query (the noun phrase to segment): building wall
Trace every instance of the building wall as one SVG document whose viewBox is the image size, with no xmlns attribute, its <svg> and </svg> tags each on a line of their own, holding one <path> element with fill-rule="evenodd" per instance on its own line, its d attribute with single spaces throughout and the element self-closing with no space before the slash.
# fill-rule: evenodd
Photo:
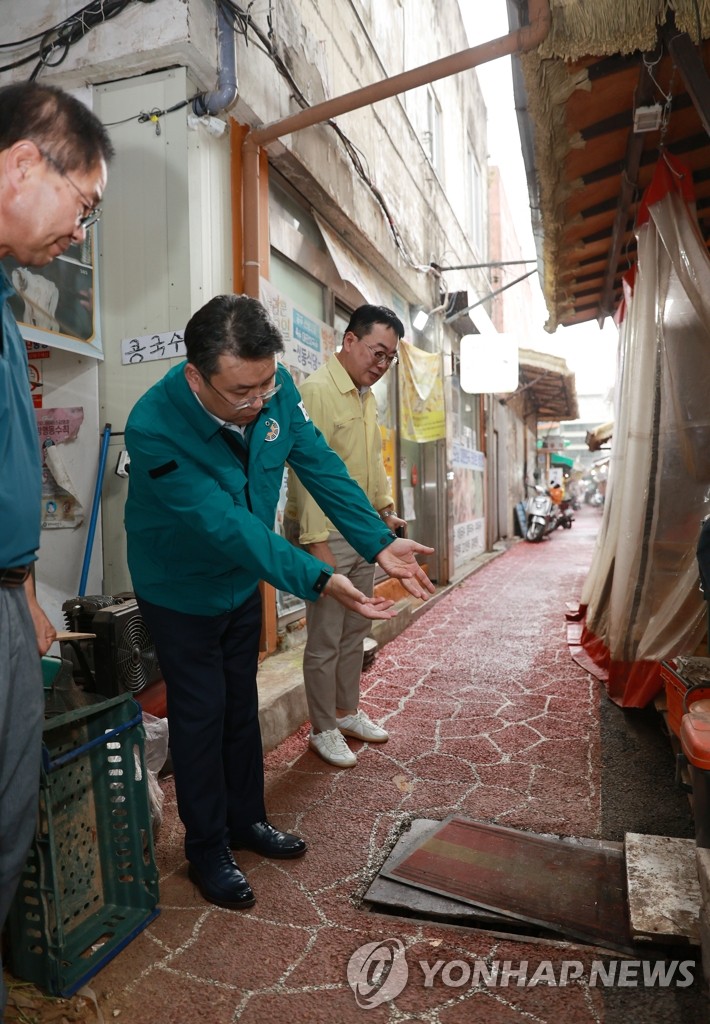
<svg viewBox="0 0 710 1024">
<path fill-rule="evenodd" d="M 412 301 L 438 298 L 439 283 L 434 274 L 420 270 L 430 262 L 473 262 L 474 254 L 465 232 L 466 202 L 465 149 L 471 138 L 482 167 L 486 167 L 485 106 L 473 71 L 435 82 L 431 87 L 441 111 L 442 166 L 437 173 L 428 158 L 427 86 L 340 117 L 337 124 L 361 151 L 367 174 L 385 198 L 400 231 L 407 253 L 398 252 L 372 189 L 358 177 L 330 127 L 313 127 L 270 146 L 269 159 L 291 173 L 307 198 L 318 198 L 317 209 L 333 218 L 335 227 L 353 238 L 373 264 L 386 270 L 388 279 Z M 465 47 L 465 35 L 456 0 L 401 0 L 389 5 L 319 0 L 276 0 L 271 10 L 274 46 L 308 103 L 345 93 Z M 149 4 L 132 4 L 125 12 L 97 27 L 69 49 L 60 66 L 42 72 L 42 79 L 70 88 L 128 79 L 175 63 L 186 67 L 197 90 L 215 87 L 217 61 L 215 5 L 206 0 L 157 0 Z M 293 82 L 285 82 L 266 53 L 238 37 L 239 99 L 230 113 L 247 124 L 267 123 L 294 111 Z M 20 38 L 40 33 L 73 12 L 72 0 L 10 0 L 14 36 Z M 445 281 L 451 291 L 464 286 L 458 271 Z M 255 24 L 265 33 L 268 28 L 265 12 L 254 12 Z M 2 75 L 2 80 L 26 77 L 26 67 Z"/>
<path fill-rule="evenodd" d="M 491 262 L 520 261 L 530 254 L 522 252 L 518 238 L 515 223 L 508 203 L 499 168 L 492 165 L 489 169 L 490 208 L 489 227 L 489 258 Z M 520 347 L 531 347 L 529 333 L 531 325 L 530 312 L 533 304 L 530 280 L 525 279 L 501 292 L 492 302 L 491 318 L 498 332 L 517 335 Z M 491 268 L 488 272 L 491 291 L 500 289 L 521 277 L 528 271 L 536 268 L 534 264 L 512 264 L 501 268 Z"/>
<path fill-rule="evenodd" d="M 485 107 L 473 72 L 436 82 L 431 88 L 442 111 L 441 126 L 444 154 L 439 174 L 428 160 L 427 89 L 422 88 L 337 117 L 338 126 L 362 155 L 365 175 L 382 195 L 403 242 L 399 250 L 371 187 L 354 170 L 343 145 L 331 128 L 320 126 L 307 129 L 269 147 L 270 160 L 346 241 L 355 247 L 409 302 L 438 305 L 441 280 L 426 267 L 431 262 L 456 264 L 475 261 L 465 233 L 464 151 L 467 134 L 475 138 L 480 160 L 485 167 Z M 325 3 L 302 0 L 301 4 L 275 3 L 272 20 L 279 53 L 292 71 L 293 78 L 310 102 L 347 93 L 463 47 L 465 38 L 456 1 L 371 5 L 366 11 L 359 3 Z M 292 85 L 279 76 L 269 58 L 253 48 L 239 48 L 240 100 L 232 113 L 239 121 L 269 123 L 293 111 Z M 455 272 L 442 283 L 450 290 L 476 282 L 472 275 Z"/>
<path fill-rule="evenodd" d="M 174 364 L 184 358 L 168 345 L 161 348 L 150 338 L 182 332 L 192 312 L 215 294 L 232 291 L 231 238 L 231 208 L 228 135 L 217 138 L 202 130 L 189 130 L 184 114 L 163 117 L 159 135 L 152 124 L 125 119 L 139 110 L 166 109 L 193 94 L 196 86 L 182 67 L 95 87 L 94 104 L 104 123 L 116 123 L 111 130 L 116 152 L 105 200 L 101 229 L 102 287 L 102 320 L 105 339 L 104 359 L 99 368 L 100 415 L 113 426 L 102 508 L 104 532 L 104 593 L 114 593 L 131 589 L 126 563 L 123 515 L 128 480 L 115 474 L 128 414 L 136 400 Z M 122 340 L 140 338 L 143 358 L 124 363 Z M 149 359 L 151 352 L 162 358 Z"/>
<path fill-rule="evenodd" d="M 180 331 L 192 311 L 213 294 L 232 288 L 232 205 L 231 192 L 236 180 L 231 161 L 230 129 L 219 139 L 187 125 L 189 106 L 166 112 L 217 83 L 216 6 L 208 0 L 159 0 L 137 5 L 93 30 L 67 52 L 60 66 L 42 72 L 42 80 L 80 90 L 110 128 L 118 153 L 111 169 L 99 239 L 105 361 L 97 369 L 93 422 L 111 421 L 114 433 L 104 489 L 104 593 L 127 588 L 122 520 L 126 481 L 114 473 L 126 417 L 135 399 L 170 367 L 170 358 L 126 364 L 121 348 L 126 339 Z M 439 306 L 442 293 L 467 290 L 470 302 L 488 294 L 487 276 L 479 271 L 447 271 L 445 266 L 482 261 L 488 254 L 471 239 L 471 211 L 487 218 L 488 197 L 471 204 L 470 157 L 472 153 L 487 179 L 484 102 L 472 70 L 338 117 L 342 138 L 329 126 L 312 127 L 270 144 L 267 158 L 303 205 L 318 214 L 404 305 Z M 359 0 L 276 0 L 271 7 L 272 41 L 291 78 L 286 80 L 254 40 L 237 36 L 238 99 L 230 112 L 233 126 L 269 123 L 296 110 L 293 95 L 299 90 L 309 103 L 348 92 L 467 46 L 456 0 L 397 0 L 387 5 Z M 71 0 L 11 1 L 14 38 L 38 34 L 74 11 Z M 442 353 L 447 376 L 459 339 L 439 318 L 426 335 L 409 337 L 415 344 Z M 449 465 L 441 465 L 441 453 L 433 471 L 445 522 Z M 335 299 L 356 301 L 352 287 L 342 282 L 331 289 L 330 319 Z M 280 224 L 272 234 L 272 245 L 288 249 L 289 225 Z M 313 251 L 314 261 L 301 266 L 319 280 L 325 273 Z M 252 12 L 256 28 L 267 33 L 266 9 Z M 439 112 L 436 147 L 432 140 L 432 109 Z M 362 169 L 357 173 L 347 151 L 351 144 Z M 161 111 L 157 124 L 139 114 Z M 505 461 L 517 459 L 515 442 Z"/>
<path fill-rule="evenodd" d="M 41 73 L 40 81 L 70 89 L 108 123 L 117 150 L 103 204 L 104 215 L 94 234 L 99 251 L 99 309 L 104 361 L 52 349 L 50 358 L 43 361 L 43 406 L 50 407 L 82 406 L 85 416 L 76 440 L 67 444 L 64 461 L 85 512 L 83 524 L 75 529 L 43 530 L 37 573 L 37 595 L 56 627 L 62 625 L 62 602 L 77 594 L 84 559 L 88 557 L 89 524 L 99 463 L 101 430 L 110 422 L 112 433 L 103 483 L 101 507 L 91 551 L 86 593 L 113 593 L 130 588 L 122 521 L 127 481 L 115 474 L 127 414 L 136 398 L 169 367 L 169 360 L 122 367 L 120 342 L 126 337 L 151 335 L 183 326 L 198 295 L 199 232 L 205 230 L 205 206 L 190 202 L 192 192 L 206 176 L 198 172 L 199 157 L 187 153 L 200 147 L 196 139 L 188 138 L 185 112 L 161 118 L 159 135 L 152 123 L 138 122 L 140 111 L 163 110 L 202 89 L 213 87 L 217 52 L 213 5 L 206 0 L 188 5 L 172 0 L 157 0 L 152 4 L 131 5 L 123 15 L 94 29 L 68 50 L 62 64 Z M 8 0 L 3 9 L 13 40 L 36 36 L 77 11 L 73 0 Z M 28 78 L 33 62 L 0 74 L 0 84 Z M 36 49 L 37 40 L 21 49 L 4 52 L 6 65 Z M 191 79 L 181 67 L 155 77 L 148 74 L 161 65 L 189 64 Z M 211 294 L 223 278 L 222 269 L 207 275 L 206 292 Z M 226 140 L 222 159 L 228 199 L 229 151 Z M 209 198 L 221 224 L 223 220 L 211 194 Z M 218 240 L 221 230 L 209 229 Z"/>
<path fill-rule="evenodd" d="M 472 302 L 486 284 L 480 273 L 455 271 L 438 276 L 426 266 L 475 262 L 483 257 L 467 239 L 466 148 L 475 144 L 478 158 L 485 169 L 485 108 L 473 71 L 339 117 L 337 123 L 362 156 L 367 176 L 383 196 L 402 242 L 399 249 L 371 187 L 355 172 L 342 143 L 329 128 L 310 128 L 268 148 L 272 166 L 355 254 L 366 262 L 379 282 L 378 293 L 409 323 L 407 304 L 439 307 L 442 293 L 465 288 Z M 297 14 L 279 7 L 280 50 L 308 98 L 341 95 L 461 48 L 465 42 L 457 4 L 405 3 L 362 9 L 360 4 L 315 5 L 305 1 Z M 434 543 L 442 557 L 436 571 L 437 579 L 447 578 L 452 561 L 444 549 L 454 545 L 447 518 L 447 473 L 453 472 L 445 448 L 434 443 L 399 450 L 401 503 L 417 507 L 417 517 L 410 525 L 413 536 Z M 235 116 L 252 122 L 258 111 L 245 108 L 250 96 L 258 98 L 260 119 L 268 123 L 290 110 L 282 83 L 269 78 L 268 59 L 263 55 L 239 73 L 243 92 Z M 312 258 L 298 265 L 332 288 L 321 257 L 271 215 L 271 245 L 293 260 L 296 250 Z M 441 351 L 448 369 L 459 338 L 451 329 L 443 327 L 440 313 L 421 336 L 408 330 L 406 339 L 429 351 Z M 429 114 L 432 98 L 440 111 L 441 157 L 436 168 L 432 165 Z M 417 496 L 435 492 L 439 503 L 437 516 Z M 413 469 L 418 481 L 411 499 L 403 492 L 410 487 Z M 484 519 L 483 501 L 478 501 L 477 516 Z M 335 285 L 334 299 L 346 300 Z M 252 91 L 250 75 L 258 79 Z"/>
<path fill-rule="evenodd" d="M 516 529 L 515 506 L 527 497 L 527 483 L 531 482 L 534 470 L 536 437 L 534 416 L 528 416 L 526 400 L 515 399 L 511 402 L 493 401 L 491 407 L 491 424 L 498 450 L 505 454 L 498 476 L 497 489 L 489 501 L 490 517 L 489 536 L 491 544 L 497 539 L 515 536 Z M 489 257 L 491 262 L 516 261 L 524 258 L 517 234 L 515 223 L 508 204 L 499 168 L 492 166 L 489 170 L 490 200 L 489 241 Z M 491 318 L 497 331 L 515 337 L 519 348 L 528 346 L 531 321 L 532 295 L 529 279 L 525 279 L 500 292 L 491 302 Z M 513 264 L 505 267 L 491 267 L 488 273 L 491 292 L 501 289 L 534 268 L 534 265 Z"/>
<path fill-rule="evenodd" d="M 97 26 L 69 48 L 61 62 L 41 71 L 41 79 L 71 90 L 85 86 L 136 76 L 174 65 L 189 66 L 195 80 L 201 88 L 212 88 L 217 57 L 215 26 L 215 6 L 212 0 L 155 0 L 146 4 L 133 3 L 118 16 Z M 72 0 L 3 0 L 3 26 L 14 41 L 36 37 L 26 47 L 16 50 L 5 50 L 2 65 L 13 63 L 19 57 L 28 56 L 37 49 L 37 35 L 46 32 L 77 12 L 83 5 Z M 0 73 L 3 81 L 27 79 L 36 64 L 32 61 L 17 68 Z"/>
</svg>

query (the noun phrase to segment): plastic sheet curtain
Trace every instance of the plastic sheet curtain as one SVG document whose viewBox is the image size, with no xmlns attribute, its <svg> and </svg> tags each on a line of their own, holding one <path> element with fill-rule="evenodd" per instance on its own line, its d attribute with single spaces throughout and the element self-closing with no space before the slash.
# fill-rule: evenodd
<svg viewBox="0 0 710 1024">
<path fill-rule="evenodd" d="M 698 231 L 692 203 L 690 170 L 666 154 L 659 161 L 639 217 L 638 261 L 632 295 L 627 288 L 626 315 L 621 325 L 616 397 L 615 425 L 603 521 L 581 601 L 587 612 L 580 646 L 572 655 L 605 681 L 610 698 L 621 706 L 640 707 L 648 703 L 660 687 L 660 661 L 673 655 L 694 653 L 705 626 L 705 606 L 699 589 L 696 547 L 701 521 L 710 510 L 707 502 L 710 485 L 710 261 Z"/>
</svg>

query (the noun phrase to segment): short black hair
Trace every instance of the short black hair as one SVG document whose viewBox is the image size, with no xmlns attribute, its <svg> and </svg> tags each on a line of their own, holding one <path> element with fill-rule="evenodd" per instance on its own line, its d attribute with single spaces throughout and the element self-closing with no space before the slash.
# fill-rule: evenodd
<svg viewBox="0 0 710 1024">
<path fill-rule="evenodd" d="M 115 153 L 106 129 L 93 112 L 82 102 L 58 88 L 33 82 L 22 82 L 0 87 L 0 150 L 7 149 L 24 138 L 33 142 L 52 159 L 61 173 L 74 171 L 89 172 L 103 159 L 107 164 Z"/>
<path fill-rule="evenodd" d="M 215 296 L 191 317 L 185 329 L 184 337 L 188 361 L 208 380 L 216 373 L 220 356 L 226 353 L 245 360 L 261 360 L 284 351 L 282 335 L 269 317 L 265 307 L 257 300 L 246 295 L 227 294 Z"/>
<path fill-rule="evenodd" d="M 375 324 L 382 324 L 393 329 L 398 339 L 402 339 L 404 335 L 404 325 L 392 310 L 385 306 L 366 304 L 359 307 L 354 311 L 344 333 L 353 332 L 359 340 L 369 334 Z"/>
</svg>

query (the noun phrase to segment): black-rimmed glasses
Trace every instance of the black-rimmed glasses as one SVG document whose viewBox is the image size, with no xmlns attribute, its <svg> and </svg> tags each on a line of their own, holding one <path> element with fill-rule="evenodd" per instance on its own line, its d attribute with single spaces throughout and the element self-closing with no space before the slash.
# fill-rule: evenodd
<svg viewBox="0 0 710 1024">
<path fill-rule="evenodd" d="M 65 170 L 64 171 L 56 159 L 48 152 L 38 147 L 41 155 L 60 176 L 67 180 L 74 189 L 80 198 L 86 212 L 77 218 L 77 226 L 83 229 L 87 229 L 92 225 L 98 221 L 102 213 L 102 209 L 99 205 L 94 206 Z"/>
<path fill-rule="evenodd" d="M 204 381 L 222 400 L 230 406 L 233 412 L 235 412 L 249 408 L 253 408 L 256 404 L 260 402 L 264 404 L 278 392 L 281 388 L 280 384 L 275 385 L 271 388 L 265 391 L 236 403 L 232 401 L 211 383 L 207 377 L 201 374 Z"/>
<path fill-rule="evenodd" d="M 374 363 L 379 366 L 386 366 L 388 367 L 398 362 L 398 357 L 396 353 L 391 355 L 385 352 L 375 350 L 363 339 L 359 339 L 370 352 Z"/>
</svg>

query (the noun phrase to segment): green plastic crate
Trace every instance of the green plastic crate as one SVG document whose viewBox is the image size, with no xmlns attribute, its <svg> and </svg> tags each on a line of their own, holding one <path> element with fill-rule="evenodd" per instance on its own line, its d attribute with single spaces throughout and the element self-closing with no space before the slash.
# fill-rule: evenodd
<svg viewBox="0 0 710 1024">
<path fill-rule="evenodd" d="M 158 874 L 154 858 L 150 810 L 143 750 L 144 733 L 140 706 L 127 694 L 91 706 L 74 710 L 45 722 L 37 831 L 8 920 L 10 943 L 9 967 L 16 977 L 35 983 L 55 995 L 70 996 L 158 915 Z"/>
<path fill-rule="evenodd" d="M 51 688 L 62 666 L 62 659 L 50 656 L 42 656 L 41 662 L 43 677 L 43 685 L 46 690 Z"/>
</svg>

